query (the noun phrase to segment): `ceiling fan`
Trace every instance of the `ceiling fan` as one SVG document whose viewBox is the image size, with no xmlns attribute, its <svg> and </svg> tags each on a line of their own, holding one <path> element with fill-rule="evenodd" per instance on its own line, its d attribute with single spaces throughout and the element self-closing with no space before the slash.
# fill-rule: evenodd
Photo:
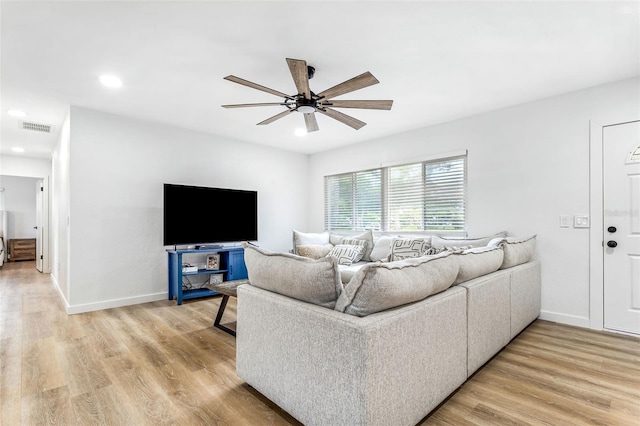
<svg viewBox="0 0 640 426">
<path fill-rule="evenodd" d="M 234 108 L 272 106 L 285 106 L 286 110 L 257 124 L 266 125 L 286 116 L 293 112 L 298 112 L 304 115 L 307 132 L 313 132 L 319 130 L 315 112 L 320 113 L 343 123 L 357 130 L 363 127 L 366 123 L 336 110 L 333 108 L 348 108 L 390 110 L 392 106 L 393 100 L 333 100 L 333 98 L 351 92 L 379 83 L 377 79 L 368 71 L 353 78 L 323 91 L 317 94 L 310 90 L 309 83 L 315 72 L 315 68 L 309 65 L 303 60 L 286 58 L 287 62 L 298 93 L 293 95 L 289 95 L 246 80 L 232 75 L 223 78 L 230 81 L 268 93 L 284 98 L 284 102 L 221 105 L 225 108 Z"/>
</svg>

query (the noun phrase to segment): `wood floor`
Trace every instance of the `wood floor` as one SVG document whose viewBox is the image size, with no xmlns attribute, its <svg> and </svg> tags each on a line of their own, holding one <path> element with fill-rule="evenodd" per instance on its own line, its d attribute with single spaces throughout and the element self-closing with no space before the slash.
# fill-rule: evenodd
<svg viewBox="0 0 640 426">
<path fill-rule="evenodd" d="M 235 376 L 235 341 L 233 337 L 211 326 L 221 298 L 188 301 L 178 307 L 175 302 L 163 301 L 128 307 L 67 316 L 48 276 L 36 272 L 33 262 L 7 263 L 0 270 L 0 425 L 58 424 L 63 425 L 150 425 L 169 424 L 192 425 L 283 425 L 300 424 Z M 420 424 L 427 425 L 542 425 L 640 425 L 640 340 L 545 322 L 537 321 L 466 383 L 450 398 Z M 235 301 L 232 297 L 222 322 L 235 320 Z"/>
</svg>

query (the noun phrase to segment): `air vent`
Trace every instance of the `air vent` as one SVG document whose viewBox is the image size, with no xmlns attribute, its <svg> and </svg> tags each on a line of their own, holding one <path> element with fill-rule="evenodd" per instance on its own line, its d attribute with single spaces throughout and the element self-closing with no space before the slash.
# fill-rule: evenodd
<svg viewBox="0 0 640 426">
<path fill-rule="evenodd" d="M 53 126 L 46 124 L 31 122 L 25 121 L 21 121 L 20 124 L 20 128 L 26 130 L 34 131 L 38 132 L 51 133 L 52 129 Z"/>
</svg>

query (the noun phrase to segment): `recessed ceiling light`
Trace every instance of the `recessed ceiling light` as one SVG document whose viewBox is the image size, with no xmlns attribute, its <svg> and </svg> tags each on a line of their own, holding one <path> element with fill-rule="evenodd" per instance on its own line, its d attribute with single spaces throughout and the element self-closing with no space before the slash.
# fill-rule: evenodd
<svg viewBox="0 0 640 426">
<path fill-rule="evenodd" d="M 112 88 L 117 88 L 122 86 L 122 82 L 118 77 L 111 75 L 102 75 L 100 78 L 101 83 L 106 86 Z"/>
<path fill-rule="evenodd" d="M 306 129 L 301 128 L 297 128 L 294 133 L 295 133 L 296 136 L 305 136 L 307 133 Z"/>
<path fill-rule="evenodd" d="M 16 109 L 10 109 L 7 111 L 10 116 L 15 117 L 25 117 L 26 115 L 26 113 L 24 111 Z"/>
<path fill-rule="evenodd" d="M 18 147 L 13 147 L 12 150 L 14 152 L 21 153 L 25 151 L 24 148 Z"/>
</svg>

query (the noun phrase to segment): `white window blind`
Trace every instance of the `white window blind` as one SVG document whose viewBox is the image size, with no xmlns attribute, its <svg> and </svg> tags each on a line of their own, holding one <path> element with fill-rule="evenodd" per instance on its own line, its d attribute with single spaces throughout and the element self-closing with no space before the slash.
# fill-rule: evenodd
<svg viewBox="0 0 640 426">
<path fill-rule="evenodd" d="M 381 169 L 372 170 L 325 177 L 325 228 L 332 230 L 362 230 L 367 229 L 382 230 L 382 176 Z"/>
<path fill-rule="evenodd" d="M 423 230 L 446 231 L 464 231 L 466 227 L 466 156 L 457 157 L 330 176 L 325 177 L 325 228 L 329 230 L 361 230 L 368 229 L 390 231 L 412 231 Z"/>
</svg>

